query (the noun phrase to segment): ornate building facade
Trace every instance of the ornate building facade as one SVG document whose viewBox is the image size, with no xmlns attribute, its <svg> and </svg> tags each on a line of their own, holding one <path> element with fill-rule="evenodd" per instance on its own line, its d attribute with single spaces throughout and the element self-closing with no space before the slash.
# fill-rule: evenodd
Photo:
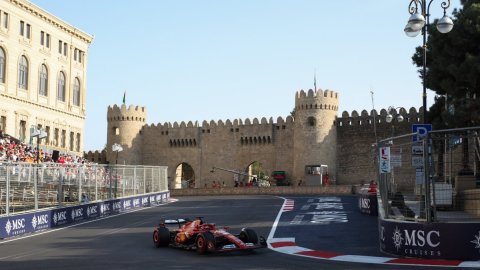
<svg viewBox="0 0 480 270">
<path fill-rule="evenodd" d="M 31 141 L 30 134 L 30 127 L 41 127 L 48 135 L 41 143 L 51 149 L 81 155 L 83 151 L 84 128 L 86 112 L 86 97 L 87 59 L 89 46 L 93 40 L 92 36 L 70 25 L 26 0 L 5 0 L 0 2 L 0 130 L 25 142 Z"/>
</svg>

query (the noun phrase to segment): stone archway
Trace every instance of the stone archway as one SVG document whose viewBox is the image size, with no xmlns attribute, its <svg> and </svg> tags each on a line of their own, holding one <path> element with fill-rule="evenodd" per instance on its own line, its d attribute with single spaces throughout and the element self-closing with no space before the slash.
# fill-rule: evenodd
<svg viewBox="0 0 480 270">
<path fill-rule="evenodd" d="M 268 176 L 268 175 L 263 167 L 263 165 L 261 162 L 257 161 L 254 161 L 248 165 L 245 172 L 250 176 L 245 176 L 243 179 L 244 184 L 248 184 L 249 181 L 252 180 L 252 177 L 250 177 L 251 175 L 255 175 L 257 179 L 262 179 L 266 176 Z"/>
<path fill-rule="evenodd" d="M 194 188 L 195 186 L 195 173 L 192 166 L 186 162 L 182 162 L 184 163 L 180 163 L 176 168 L 175 173 L 174 189 Z"/>
</svg>

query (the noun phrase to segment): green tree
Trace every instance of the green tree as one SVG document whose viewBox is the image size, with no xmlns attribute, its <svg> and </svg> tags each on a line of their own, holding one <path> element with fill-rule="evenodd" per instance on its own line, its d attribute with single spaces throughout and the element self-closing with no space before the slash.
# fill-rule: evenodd
<svg viewBox="0 0 480 270">
<path fill-rule="evenodd" d="M 454 10 L 453 15 L 454 27 L 450 33 L 442 34 L 435 29 L 436 21 L 430 24 L 428 31 L 427 54 L 427 71 L 425 83 L 427 88 L 432 90 L 441 97 L 436 98 L 428 113 L 427 118 L 436 129 L 475 126 L 480 125 L 480 8 L 480 0 L 461 0 L 463 7 L 459 10 Z M 420 77 L 424 77 L 422 73 L 423 59 L 423 47 L 417 47 L 412 59 L 414 63 L 419 69 Z M 445 96 L 448 96 L 445 104 Z"/>
</svg>

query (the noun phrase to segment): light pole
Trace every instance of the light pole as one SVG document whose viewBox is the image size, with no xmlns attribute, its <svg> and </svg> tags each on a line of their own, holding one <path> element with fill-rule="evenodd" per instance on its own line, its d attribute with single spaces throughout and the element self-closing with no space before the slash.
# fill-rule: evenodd
<svg viewBox="0 0 480 270">
<path fill-rule="evenodd" d="M 427 123 L 426 115 L 427 111 L 427 97 L 425 81 L 426 77 L 426 56 L 427 50 L 428 28 L 430 24 L 429 20 L 430 16 L 430 6 L 434 0 L 411 0 L 409 6 L 409 12 L 411 15 L 404 30 L 407 36 L 411 37 L 415 37 L 422 32 L 423 40 L 423 69 L 422 73 L 423 95 L 423 124 Z M 444 34 L 450 32 L 454 25 L 452 20 L 446 15 L 446 11 L 450 6 L 450 0 L 442 0 L 441 5 L 444 11 L 444 16 L 437 22 L 436 27 L 439 32 Z"/>
<path fill-rule="evenodd" d="M 112 146 L 112 151 L 115 152 L 116 152 L 115 169 L 115 175 L 114 198 L 117 198 L 117 194 L 118 180 L 118 170 L 117 166 L 118 162 L 118 153 L 122 151 L 123 151 L 123 147 L 119 144 L 115 143 Z"/>
<path fill-rule="evenodd" d="M 391 142 L 391 146 L 393 146 L 393 137 L 395 137 L 395 126 L 393 121 L 394 119 L 394 114 L 395 114 L 397 123 L 399 123 L 403 122 L 404 118 L 400 113 L 401 108 L 397 107 L 389 106 L 386 117 L 385 119 L 387 123 L 391 124 L 392 128 L 392 132 L 391 136 L 392 140 Z M 392 195 L 396 190 L 394 176 L 394 167 L 396 167 L 392 165 L 391 168 L 391 183 L 392 187 L 390 188 L 392 192 Z M 396 113 L 396 109 L 400 109 L 398 113 Z M 391 151 L 391 158 L 394 155 Z M 401 151 L 400 154 L 401 156 Z"/>
</svg>

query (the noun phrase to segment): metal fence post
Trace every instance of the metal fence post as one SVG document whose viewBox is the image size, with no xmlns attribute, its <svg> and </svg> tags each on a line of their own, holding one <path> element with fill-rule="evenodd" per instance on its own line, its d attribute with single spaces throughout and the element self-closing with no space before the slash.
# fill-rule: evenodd
<svg viewBox="0 0 480 270">
<path fill-rule="evenodd" d="M 125 166 L 124 164 L 122 171 L 122 197 L 125 197 L 125 188 L 127 180 L 126 178 L 125 171 Z"/>
<path fill-rule="evenodd" d="M 10 210 L 10 171 L 9 167 L 14 168 L 8 165 L 7 166 L 7 171 L 6 188 L 6 215 L 9 216 Z"/>
<path fill-rule="evenodd" d="M 81 166 L 80 168 L 76 168 L 77 172 L 76 171 L 78 178 L 78 193 L 77 191 L 78 202 L 82 203 L 82 177 Z"/>
<path fill-rule="evenodd" d="M 135 166 L 134 171 L 133 187 L 133 195 L 137 194 L 136 193 L 136 172 L 137 166 Z"/>
<path fill-rule="evenodd" d="M 32 165 L 32 169 L 33 167 L 35 172 L 34 177 L 34 198 L 35 210 L 38 210 L 38 180 L 39 168 L 40 168 L 38 164 L 34 167 Z"/>
<path fill-rule="evenodd" d="M 143 179 L 143 188 L 144 186 L 143 190 L 143 194 L 147 193 L 146 192 L 146 167 L 142 167 L 144 168 Z"/>
<path fill-rule="evenodd" d="M 97 167 L 98 166 L 94 165 L 94 171 L 93 169 L 94 173 L 95 189 L 95 201 L 98 201 L 98 188 L 97 173 Z"/>
</svg>

